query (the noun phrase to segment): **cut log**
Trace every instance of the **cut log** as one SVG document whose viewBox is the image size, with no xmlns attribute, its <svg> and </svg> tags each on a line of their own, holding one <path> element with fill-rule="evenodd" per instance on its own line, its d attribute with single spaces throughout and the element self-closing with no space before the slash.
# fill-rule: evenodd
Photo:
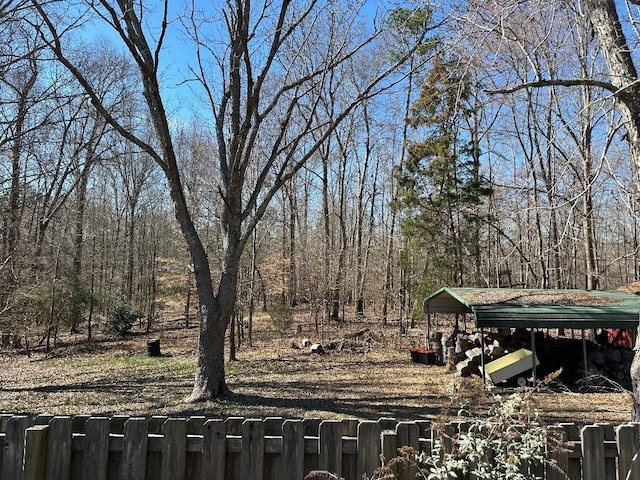
<svg viewBox="0 0 640 480">
<path fill-rule="evenodd" d="M 471 346 L 469 339 L 459 334 L 456 340 L 455 353 L 463 353 L 468 350 Z"/>
<path fill-rule="evenodd" d="M 469 365 L 469 360 L 463 360 L 463 361 L 456 364 L 456 368 L 458 371 L 461 377 L 470 377 L 472 374 L 472 369 Z"/>
<path fill-rule="evenodd" d="M 489 345 L 488 352 L 489 355 L 493 357 L 497 357 L 505 355 L 504 354 L 504 348 L 499 345 Z"/>
<path fill-rule="evenodd" d="M 598 351 L 593 351 L 588 354 L 587 359 L 588 361 L 596 366 L 601 366 L 605 364 L 605 356 L 602 352 Z"/>
<path fill-rule="evenodd" d="M 470 349 L 465 352 L 466 357 L 469 359 L 481 358 L 482 354 L 482 350 L 479 346 L 474 348 Z"/>
<path fill-rule="evenodd" d="M 345 334 L 344 337 L 346 339 L 354 339 L 365 334 L 365 333 L 369 332 L 370 329 L 369 328 L 365 328 L 360 330 L 349 334 Z"/>
<path fill-rule="evenodd" d="M 468 335 L 468 339 L 471 344 L 475 347 L 480 347 L 481 345 L 481 336 L 479 333 L 476 333 Z"/>
<path fill-rule="evenodd" d="M 622 354 L 620 350 L 619 349 L 611 348 L 606 348 L 604 351 L 604 355 L 607 361 L 609 361 L 615 363 L 620 363 L 622 359 Z"/>
</svg>

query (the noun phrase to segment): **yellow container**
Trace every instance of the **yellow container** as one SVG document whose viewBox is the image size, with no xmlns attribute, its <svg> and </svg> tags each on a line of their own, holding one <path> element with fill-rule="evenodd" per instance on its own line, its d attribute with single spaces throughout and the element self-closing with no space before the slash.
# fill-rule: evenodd
<svg viewBox="0 0 640 480">
<path fill-rule="evenodd" d="M 490 379 L 495 385 L 512 378 L 532 368 L 535 358 L 535 365 L 539 366 L 539 361 L 532 351 L 523 348 L 495 360 L 485 365 L 484 373 L 486 378 Z"/>
</svg>

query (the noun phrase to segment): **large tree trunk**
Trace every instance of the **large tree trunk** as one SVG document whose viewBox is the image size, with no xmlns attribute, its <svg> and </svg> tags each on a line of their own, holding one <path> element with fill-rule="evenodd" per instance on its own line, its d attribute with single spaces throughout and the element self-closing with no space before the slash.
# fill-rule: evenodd
<svg viewBox="0 0 640 480">
<path fill-rule="evenodd" d="M 225 334 L 233 312 L 236 296 L 236 280 L 235 273 L 227 271 L 222 275 L 217 295 L 214 294 L 211 281 L 209 264 L 204 251 L 195 244 L 190 246 L 190 250 L 195 270 L 200 319 L 200 332 L 194 386 L 189 401 L 205 401 L 230 393 L 225 380 L 224 359 Z"/>
<path fill-rule="evenodd" d="M 618 16 L 614 0 L 586 0 L 585 3 L 595 32 L 598 38 L 609 69 L 612 84 L 620 89 L 616 99 L 623 117 L 632 160 L 635 166 L 636 176 L 640 176 L 640 87 L 638 83 L 638 75 L 625 37 Z M 631 368 L 631 376 L 633 384 L 633 421 L 640 421 L 640 335 L 637 335 L 634 358 Z M 640 184 L 640 178 L 636 177 L 636 182 Z"/>
</svg>

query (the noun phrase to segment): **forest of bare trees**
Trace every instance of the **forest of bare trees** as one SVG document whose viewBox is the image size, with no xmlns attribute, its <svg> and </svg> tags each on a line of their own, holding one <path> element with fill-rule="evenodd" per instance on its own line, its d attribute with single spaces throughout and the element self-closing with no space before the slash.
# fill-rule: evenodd
<svg viewBox="0 0 640 480">
<path fill-rule="evenodd" d="M 358 315 L 403 323 L 420 314 L 421 298 L 441 285 L 507 287 L 614 289 L 638 278 L 637 200 L 640 152 L 636 58 L 638 7 L 622 0 L 480 2 L 475 0 L 442 6 L 417 1 L 402 8 L 381 2 L 216 2 L 54 1 L 0 1 L 0 233 L 0 330 L 48 343 L 61 328 L 86 334 L 114 307 L 124 304 L 141 313 L 148 326 L 165 311 L 209 315 L 213 332 L 200 331 L 218 344 L 232 318 L 279 304 L 304 308 L 311 322 L 350 319 Z M 194 400 L 225 392 L 224 379 L 194 389 Z M 612 43 L 621 39 L 622 71 Z M 613 40 L 608 40 L 606 26 L 613 26 Z"/>
</svg>

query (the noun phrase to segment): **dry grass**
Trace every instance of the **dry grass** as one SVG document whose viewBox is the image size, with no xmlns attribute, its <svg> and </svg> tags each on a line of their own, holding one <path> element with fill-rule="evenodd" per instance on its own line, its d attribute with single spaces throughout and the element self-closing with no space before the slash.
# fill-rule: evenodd
<svg viewBox="0 0 640 480">
<path fill-rule="evenodd" d="M 292 348 L 292 336 L 275 334 L 264 321 L 256 326 L 254 346 L 243 345 L 237 354 L 239 361 L 227 362 L 227 382 L 234 393 L 227 398 L 206 403 L 189 404 L 184 401 L 191 390 L 197 340 L 197 328 L 180 328 L 177 322 L 164 322 L 148 335 L 139 333 L 124 340 L 101 338 L 89 343 L 79 337 L 71 338 L 46 358 L 42 352 L 33 352 L 30 358 L 22 354 L 0 352 L 0 412 L 8 413 L 178 415 L 192 415 L 261 417 L 276 416 L 291 418 L 353 418 L 372 419 L 392 417 L 402 420 L 421 419 L 441 420 L 459 410 L 462 402 L 473 414 L 481 414 L 491 401 L 493 396 L 483 391 L 479 380 L 466 381 L 461 395 L 453 402 L 447 394 L 447 387 L 456 375 L 439 366 L 427 366 L 410 362 L 408 347 L 421 344 L 420 330 L 409 336 L 399 336 L 397 324 L 383 329 L 376 321 L 327 327 L 320 333 L 310 330 L 296 336 L 297 341 L 305 335 L 314 341 L 327 341 L 369 327 L 370 348 L 333 350 L 323 356 Z M 628 392 L 579 394 L 545 391 L 532 394 L 533 402 L 547 422 L 571 421 L 581 424 L 599 422 L 621 423 L 630 419 L 631 401 Z M 147 357 L 147 338 L 160 338 L 163 356 Z"/>
</svg>

